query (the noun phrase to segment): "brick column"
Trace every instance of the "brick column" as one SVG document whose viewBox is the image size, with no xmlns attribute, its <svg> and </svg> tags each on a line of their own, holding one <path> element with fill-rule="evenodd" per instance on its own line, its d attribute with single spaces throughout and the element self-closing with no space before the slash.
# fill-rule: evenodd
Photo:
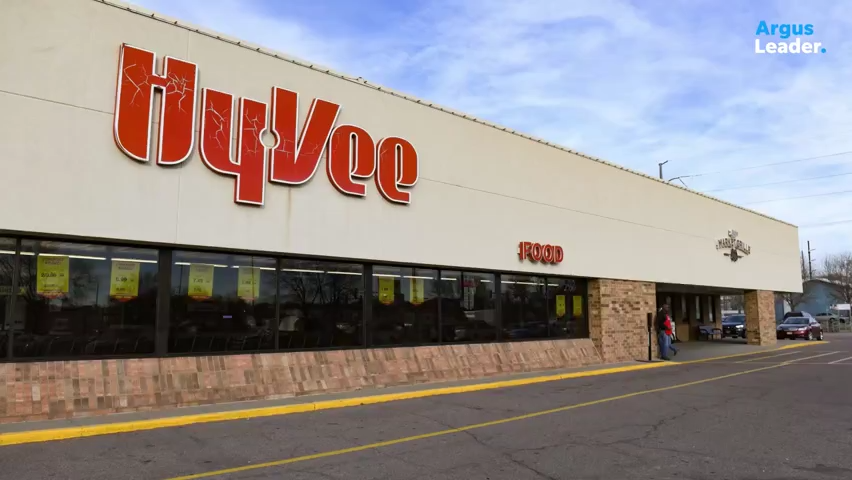
<svg viewBox="0 0 852 480">
<path fill-rule="evenodd" d="M 774 293 L 769 291 L 750 291 L 745 293 L 744 297 L 746 321 L 747 339 L 748 343 L 754 345 L 773 345 L 777 343 L 776 333 Z"/>
<path fill-rule="evenodd" d="M 590 335 L 604 362 L 617 362 L 637 360 L 647 360 L 647 314 L 656 312 L 656 287 L 654 283 L 601 279 L 590 280 L 588 287 Z M 652 342 L 654 358 L 658 349 L 656 339 Z"/>
</svg>

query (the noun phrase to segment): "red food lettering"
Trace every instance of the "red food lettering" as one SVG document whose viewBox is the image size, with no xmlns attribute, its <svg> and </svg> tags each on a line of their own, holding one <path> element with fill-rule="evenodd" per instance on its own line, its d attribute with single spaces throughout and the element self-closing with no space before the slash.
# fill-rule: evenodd
<svg viewBox="0 0 852 480">
<path fill-rule="evenodd" d="M 532 259 L 535 261 L 540 261 L 542 256 L 542 247 L 543 246 L 538 243 L 534 243 L 532 247 Z"/>
<path fill-rule="evenodd" d="M 543 257 L 544 261 L 548 263 L 552 263 L 554 259 L 554 251 L 553 246 L 549 245 L 545 245 L 543 249 Z"/>
<path fill-rule="evenodd" d="M 543 244 L 528 242 L 519 242 L 518 253 L 520 261 L 529 260 L 539 262 L 555 264 L 563 262 L 564 256 L 564 252 L 562 247 L 547 244 Z"/>
</svg>

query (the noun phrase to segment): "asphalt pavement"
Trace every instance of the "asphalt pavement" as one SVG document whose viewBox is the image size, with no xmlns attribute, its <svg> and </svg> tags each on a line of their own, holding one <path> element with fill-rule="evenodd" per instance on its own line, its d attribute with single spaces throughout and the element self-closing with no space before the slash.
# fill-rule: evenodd
<svg viewBox="0 0 852 480">
<path fill-rule="evenodd" d="M 749 356 L 491 390 L 283 416 L 231 421 L 0 448 L 0 479 L 167 479 L 182 478 L 324 480 L 432 479 L 449 480 L 546 479 L 811 480 L 852 478 L 852 335 L 828 337 L 829 343 L 799 349 L 762 352 Z"/>
</svg>

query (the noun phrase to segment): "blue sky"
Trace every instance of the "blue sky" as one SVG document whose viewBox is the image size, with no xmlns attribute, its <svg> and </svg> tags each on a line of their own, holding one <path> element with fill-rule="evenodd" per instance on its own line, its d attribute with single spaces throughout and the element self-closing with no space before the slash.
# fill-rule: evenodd
<svg viewBox="0 0 852 480">
<path fill-rule="evenodd" d="M 852 153 L 761 168 L 746 167 L 852 151 L 852 35 L 852 3 L 824 0 L 818 10 L 811 2 L 767 0 L 744 2 L 697 0 L 454 0 L 393 1 L 293 0 L 132 0 L 137 5 L 320 64 L 526 132 L 655 176 L 658 162 L 666 160 L 665 177 L 685 176 L 686 186 L 800 225 L 800 241 L 810 240 L 817 258 L 826 253 L 852 250 L 852 223 L 824 224 L 852 219 L 852 193 L 776 201 L 781 198 L 852 190 Z M 822 41 L 828 53 L 817 55 L 755 55 L 755 33 L 760 19 L 772 23 L 811 23 L 816 33 L 802 40 Z M 851 175 L 804 180 L 847 172 Z M 795 180 L 799 181 L 760 187 L 754 186 Z"/>
</svg>

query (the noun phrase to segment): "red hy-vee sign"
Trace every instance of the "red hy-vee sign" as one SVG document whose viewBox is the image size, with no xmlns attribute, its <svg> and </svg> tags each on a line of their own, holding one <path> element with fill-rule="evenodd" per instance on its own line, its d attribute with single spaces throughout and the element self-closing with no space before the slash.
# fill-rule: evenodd
<svg viewBox="0 0 852 480">
<path fill-rule="evenodd" d="M 354 125 L 344 124 L 336 125 L 342 106 L 325 100 L 314 99 L 299 134 L 298 93 L 273 86 L 270 104 L 247 98 L 238 98 L 234 119 L 235 100 L 231 94 L 207 88 L 201 89 L 201 123 L 199 137 L 200 157 L 206 166 L 217 173 L 235 177 L 234 201 L 241 204 L 264 205 L 266 182 L 300 186 L 309 181 L 316 172 L 322 157 L 326 153 L 326 173 L 333 186 L 342 193 L 355 196 L 366 196 L 365 180 L 373 176 L 378 190 L 387 201 L 404 204 L 410 203 L 410 188 L 416 184 L 419 176 L 417 152 L 411 143 L 401 137 L 386 137 L 376 142 L 366 130 Z M 156 74 L 156 53 L 123 44 L 120 51 L 114 124 L 114 137 L 119 148 L 136 161 L 147 162 L 152 159 L 151 144 L 152 117 L 155 93 L 159 91 L 160 113 L 157 136 L 156 164 L 163 166 L 179 165 L 191 157 L 194 148 L 199 90 L 197 65 L 171 57 L 165 57 L 162 75 Z M 261 135 L 270 131 L 275 139 L 275 146 L 265 146 Z"/>
</svg>

